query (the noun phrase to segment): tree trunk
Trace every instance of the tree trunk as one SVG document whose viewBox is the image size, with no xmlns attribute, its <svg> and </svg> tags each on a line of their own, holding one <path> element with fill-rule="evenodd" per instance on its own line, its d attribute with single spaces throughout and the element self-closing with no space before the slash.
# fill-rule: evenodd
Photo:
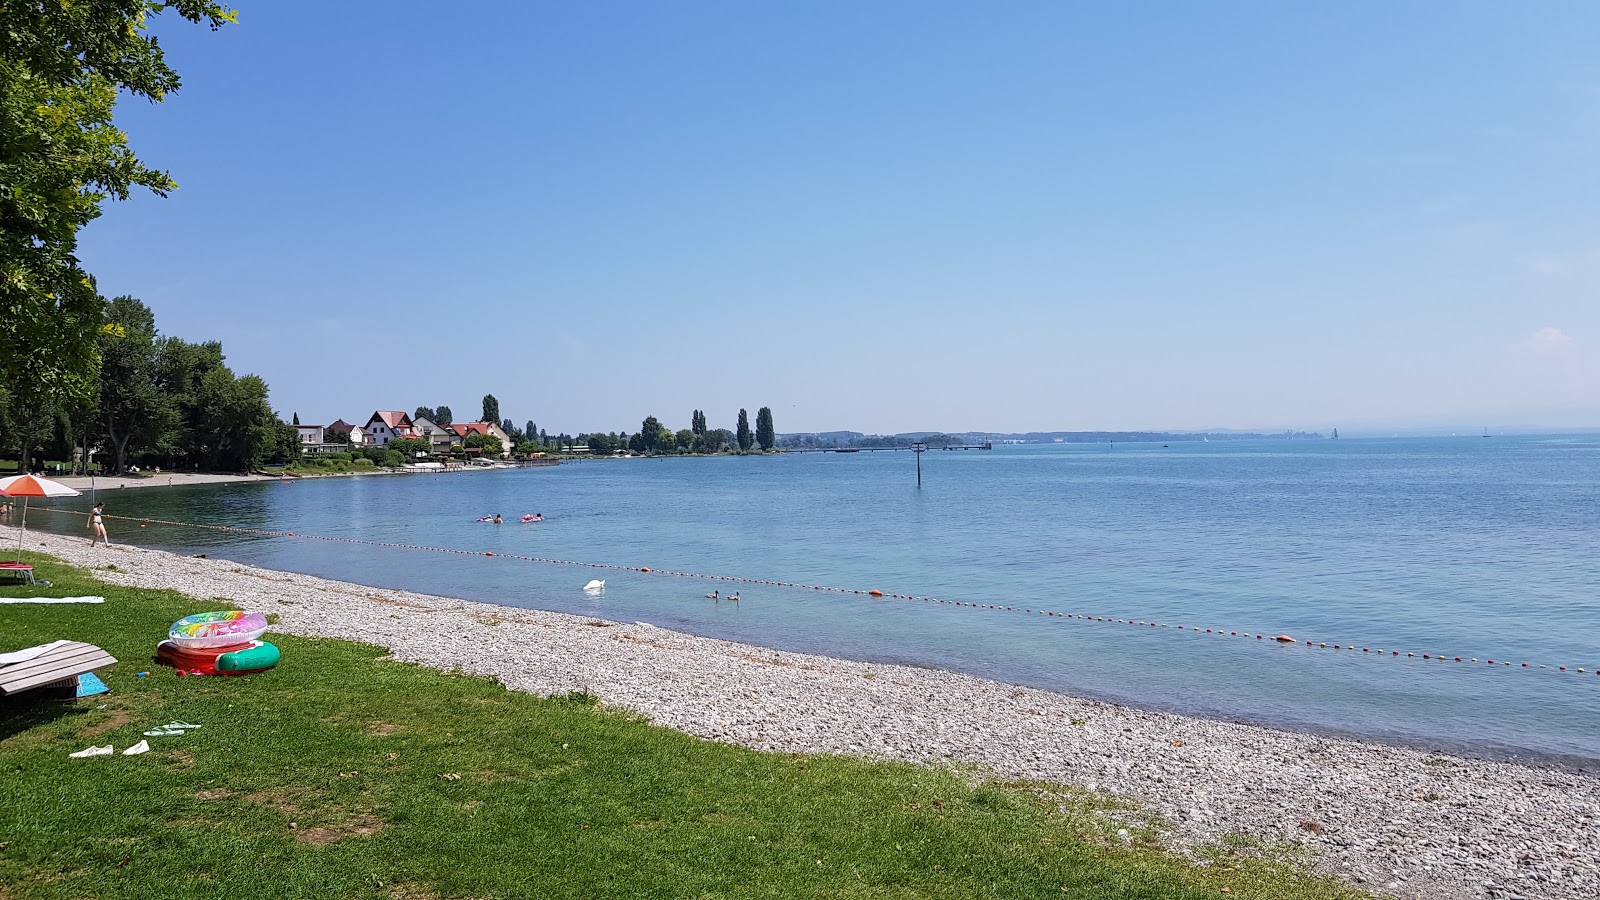
<svg viewBox="0 0 1600 900">
<path fill-rule="evenodd" d="M 115 449 L 116 459 L 116 474 L 121 474 L 125 473 L 125 454 L 130 435 L 124 434 L 120 439 L 113 436 L 112 439 Z"/>
</svg>

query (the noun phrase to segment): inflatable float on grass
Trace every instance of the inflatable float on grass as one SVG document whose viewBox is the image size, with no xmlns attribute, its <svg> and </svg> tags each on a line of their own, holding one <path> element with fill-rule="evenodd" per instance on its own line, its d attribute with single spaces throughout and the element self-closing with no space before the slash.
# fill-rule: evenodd
<svg viewBox="0 0 1600 900">
<path fill-rule="evenodd" d="M 188 650 L 224 647 L 235 647 L 255 641 L 266 631 L 268 624 L 263 614 L 233 610 L 201 613 L 179 619 L 169 630 L 168 639 L 178 647 Z"/>
<path fill-rule="evenodd" d="M 249 674 L 271 668 L 279 662 L 281 655 L 276 645 L 260 641 L 230 647 L 203 649 L 185 649 L 168 640 L 159 643 L 155 658 L 176 668 L 180 674 L 199 675 L 236 675 Z"/>
<path fill-rule="evenodd" d="M 274 645 L 258 640 L 269 626 L 263 614 L 231 610 L 195 614 L 178 620 L 169 630 L 168 638 L 157 646 L 156 659 L 175 667 L 180 674 L 209 675 L 249 674 L 271 668 L 279 662 L 281 653 Z"/>
</svg>

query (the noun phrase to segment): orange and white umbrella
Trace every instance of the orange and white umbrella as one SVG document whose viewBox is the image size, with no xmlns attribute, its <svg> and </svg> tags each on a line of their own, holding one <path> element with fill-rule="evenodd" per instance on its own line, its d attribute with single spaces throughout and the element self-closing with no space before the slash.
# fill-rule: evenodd
<svg viewBox="0 0 1600 900">
<path fill-rule="evenodd" d="M 20 562 L 22 540 L 25 529 L 28 500 L 33 497 L 57 497 L 81 495 L 81 491 L 52 480 L 27 474 L 0 479 L 0 495 L 24 498 L 24 505 L 19 529 L 17 562 Z"/>
</svg>

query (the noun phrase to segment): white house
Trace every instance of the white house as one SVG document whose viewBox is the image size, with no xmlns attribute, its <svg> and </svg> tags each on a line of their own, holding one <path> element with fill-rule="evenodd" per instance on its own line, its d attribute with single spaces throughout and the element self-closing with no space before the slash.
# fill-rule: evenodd
<svg viewBox="0 0 1600 900">
<path fill-rule="evenodd" d="M 318 425 L 295 425 L 303 451 L 309 448 L 324 443 L 324 426 Z"/>
<path fill-rule="evenodd" d="M 367 438 L 367 443 L 383 448 L 392 440 L 409 437 L 419 437 L 410 416 L 402 411 L 390 411 L 378 410 L 373 413 L 363 429 Z"/>
</svg>

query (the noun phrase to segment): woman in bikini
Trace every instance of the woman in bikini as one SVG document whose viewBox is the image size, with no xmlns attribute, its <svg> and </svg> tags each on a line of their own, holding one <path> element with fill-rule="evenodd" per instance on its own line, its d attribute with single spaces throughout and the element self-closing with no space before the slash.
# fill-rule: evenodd
<svg viewBox="0 0 1600 900">
<path fill-rule="evenodd" d="M 103 523 L 103 502 L 96 504 L 91 512 L 89 525 L 94 534 L 91 543 L 91 548 L 98 543 L 103 542 L 109 548 L 109 539 Z"/>
</svg>

